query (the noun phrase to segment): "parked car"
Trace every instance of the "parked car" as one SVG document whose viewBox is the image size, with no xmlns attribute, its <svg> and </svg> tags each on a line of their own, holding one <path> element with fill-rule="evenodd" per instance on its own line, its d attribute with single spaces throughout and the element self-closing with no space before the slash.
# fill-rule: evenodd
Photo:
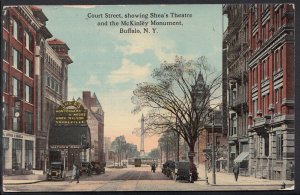
<svg viewBox="0 0 300 195">
<path fill-rule="evenodd" d="M 47 171 L 47 180 L 51 180 L 56 179 L 61 180 L 65 180 L 66 176 L 66 171 L 65 173 L 64 167 L 62 162 L 52 162 L 50 165 L 49 169 Z"/>
<path fill-rule="evenodd" d="M 166 161 L 164 170 L 164 174 L 168 177 L 171 178 L 172 174 L 173 171 L 174 173 L 175 166 L 175 162 L 171 160 L 167 160 L 169 161 Z"/>
<path fill-rule="evenodd" d="M 169 160 L 167 161 L 164 163 L 163 162 L 162 169 L 162 173 L 166 175 L 167 175 L 167 170 L 170 164 L 174 162 L 175 161 Z"/>
<path fill-rule="evenodd" d="M 190 163 L 189 161 L 178 161 L 176 162 L 175 163 L 175 168 L 173 173 L 172 171 L 172 177 L 175 181 L 180 180 L 186 180 L 192 183 L 196 180 L 198 179 L 198 174 L 197 176 L 192 174 Z"/>
<path fill-rule="evenodd" d="M 96 174 L 105 173 L 105 167 L 106 163 L 102 163 L 98 161 L 92 161 L 91 164 L 91 173 L 96 172 Z"/>
<path fill-rule="evenodd" d="M 84 173 L 88 175 L 89 176 L 91 175 L 91 171 L 92 167 L 91 163 L 86 161 L 82 161 L 84 162 L 81 162 L 81 165 L 79 171 L 80 175 L 82 175 Z"/>
</svg>

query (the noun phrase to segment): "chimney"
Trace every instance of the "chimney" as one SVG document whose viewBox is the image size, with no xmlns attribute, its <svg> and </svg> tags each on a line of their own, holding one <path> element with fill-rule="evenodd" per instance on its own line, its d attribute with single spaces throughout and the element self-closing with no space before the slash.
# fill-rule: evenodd
<svg viewBox="0 0 300 195">
<path fill-rule="evenodd" d="M 91 108 L 90 101 L 91 96 L 91 92 L 89 91 L 83 91 L 82 97 L 83 95 L 83 101 L 84 103 L 87 107 L 89 110 Z"/>
</svg>

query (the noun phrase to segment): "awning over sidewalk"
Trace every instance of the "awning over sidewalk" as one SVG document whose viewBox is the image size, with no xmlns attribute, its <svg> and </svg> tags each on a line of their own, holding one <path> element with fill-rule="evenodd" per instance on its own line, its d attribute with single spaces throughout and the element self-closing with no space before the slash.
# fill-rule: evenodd
<svg viewBox="0 0 300 195">
<path fill-rule="evenodd" d="M 245 159 L 249 156 L 249 152 L 243 152 L 239 154 L 234 160 L 235 163 L 238 163 L 244 161 L 242 160 L 247 160 Z"/>
</svg>

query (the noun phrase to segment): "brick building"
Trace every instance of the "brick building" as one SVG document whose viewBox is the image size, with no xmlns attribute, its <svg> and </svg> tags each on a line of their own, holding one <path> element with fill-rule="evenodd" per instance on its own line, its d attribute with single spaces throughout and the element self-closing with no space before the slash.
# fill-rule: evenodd
<svg viewBox="0 0 300 195">
<path fill-rule="evenodd" d="M 251 176 L 262 178 L 275 179 L 289 179 L 291 170 L 289 169 L 290 163 L 294 163 L 294 94 L 294 8 L 292 4 L 259 4 L 237 5 L 223 5 L 223 13 L 228 15 L 228 27 L 223 36 L 223 41 L 228 45 L 224 49 L 226 60 L 222 59 L 228 71 L 227 77 L 228 81 L 227 91 L 229 115 L 228 127 L 229 152 L 230 156 L 233 150 L 240 152 L 249 151 L 249 157 L 248 171 Z M 231 116 L 236 116 L 235 112 L 241 116 L 242 124 L 239 123 L 239 118 L 231 120 Z M 235 147 L 231 145 L 231 141 L 239 142 Z M 247 118 L 247 127 L 245 130 L 245 115 Z M 241 146 L 241 138 L 246 144 Z"/>
<path fill-rule="evenodd" d="M 217 110 L 213 112 L 215 113 L 214 133 L 215 140 L 216 158 L 216 166 L 217 170 L 225 170 L 227 163 L 226 158 L 227 160 L 227 136 L 222 131 L 222 122 L 221 111 Z M 212 148 L 212 140 L 213 136 L 212 131 L 212 123 L 208 123 L 205 127 L 200 133 L 197 143 L 196 148 L 197 146 L 197 159 L 196 159 L 199 165 L 205 165 L 206 159 L 209 167 L 210 165 L 211 167 L 211 152 L 208 153 L 204 151 L 207 150 L 211 150 Z"/>
<path fill-rule="evenodd" d="M 273 179 L 285 179 L 289 178 L 289 162 L 294 163 L 295 142 L 294 137 L 295 133 L 294 124 L 294 30 L 294 8 L 292 4 L 256 4 L 249 7 L 248 27 L 248 41 L 250 50 L 248 56 L 247 63 L 249 74 L 248 81 L 249 85 L 248 92 L 249 100 L 248 98 L 249 112 L 248 125 L 250 149 L 250 162 L 249 167 L 251 176 Z"/>
<path fill-rule="evenodd" d="M 79 97 L 77 101 L 83 104 L 84 107 L 88 109 L 88 120 L 87 122 L 91 132 L 91 139 L 92 137 L 91 144 L 92 144 L 91 159 L 103 161 L 105 161 L 104 144 L 104 112 L 100 103 L 95 93 L 92 96 L 90 91 L 83 91 L 82 95 L 82 99 L 80 98 Z"/>
<path fill-rule="evenodd" d="M 2 63 L 2 73 L 3 105 L 3 149 L 4 158 L 2 166 L 5 174 L 21 174 L 25 172 L 29 165 L 35 169 L 35 147 L 36 141 L 35 137 L 36 133 L 36 117 L 37 113 L 36 108 L 36 100 L 37 94 L 36 87 L 37 83 L 35 76 L 38 71 L 35 60 L 35 45 L 37 33 L 43 25 L 34 16 L 32 10 L 27 6 L 21 6 L 19 7 L 5 7 L 3 11 L 3 42 L 2 51 L 3 56 Z"/>
<path fill-rule="evenodd" d="M 223 34 L 223 78 L 225 78 L 223 85 L 223 103 L 224 101 L 223 108 L 226 109 L 226 113 L 222 116 L 227 120 L 224 126 L 227 127 L 228 145 L 228 169 L 231 173 L 234 161 L 240 160 L 240 167 L 247 176 L 248 174 L 248 163 L 249 147 L 247 125 L 248 109 L 247 105 L 248 85 L 246 57 L 248 50 L 247 36 L 248 32 L 247 19 L 248 21 L 248 9 L 249 5 L 245 4 L 232 4 L 223 6 L 223 14 L 228 16 L 228 25 L 226 30 Z"/>
</svg>

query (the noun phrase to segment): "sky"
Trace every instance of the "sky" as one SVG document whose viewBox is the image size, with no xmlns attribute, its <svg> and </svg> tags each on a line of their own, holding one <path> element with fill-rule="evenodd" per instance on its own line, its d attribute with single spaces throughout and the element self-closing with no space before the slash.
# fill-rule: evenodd
<svg viewBox="0 0 300 195">
<path fill-rule="evenodd" d="M 102 5 L 96 6 L 92 5 L 78 6 L 40 6 L 49 20 L 46 25 L 54 37 L 63 41 L 70 47 L 69 54 L 73 61 L 68 70 L 69 99 L 81 97 L 84 90 L 95 92 L 101 104 L 105 114 L 104 119 L 104 135 L 113 139 L 117 136 L 124 135 L 127 141 L 136 144 L 140 147 L 139 137 L 131 132 L 141 126 L 139 120 L 142 114 L 131 114 L 134 106 L 131 102 L 133 91 L 140 82 L 150 81 L 152 70 L 165 60 L 169 62 L 173 61 L 176 55 L 185 57 L 187 59 L 195 59 L 201 56 L 206 56 L 210 64 L 221 72 L 222 54 L 222 5 L 186 5 Z M 145 137 L 145 151 L 148 152 L 153 148 L 157 147 L 158 136 Z M 182 25 L 172 26 L 150 26 L 150 20 L 165 21 L 181 21 Z M 111 21 L 121 23 L 123 21 L 148 22 L 148 26 L 112 26 Z M 142 33 L 120 33 L 120 28 L 127 29 L 139 29 Z M 126 14 L 136 14 L 142 18 L 125 18 Z M 190 14 L 191 17 L 171 17 L 171 13 L 175 13 L 179 16 Z M 150 33 L 143 33 L 145 28 L 149 28 Z M 124 18 L 110 18 L 120 16 Z M 152 28 L 156 28 L 154 34 Z"/>
</svg>

